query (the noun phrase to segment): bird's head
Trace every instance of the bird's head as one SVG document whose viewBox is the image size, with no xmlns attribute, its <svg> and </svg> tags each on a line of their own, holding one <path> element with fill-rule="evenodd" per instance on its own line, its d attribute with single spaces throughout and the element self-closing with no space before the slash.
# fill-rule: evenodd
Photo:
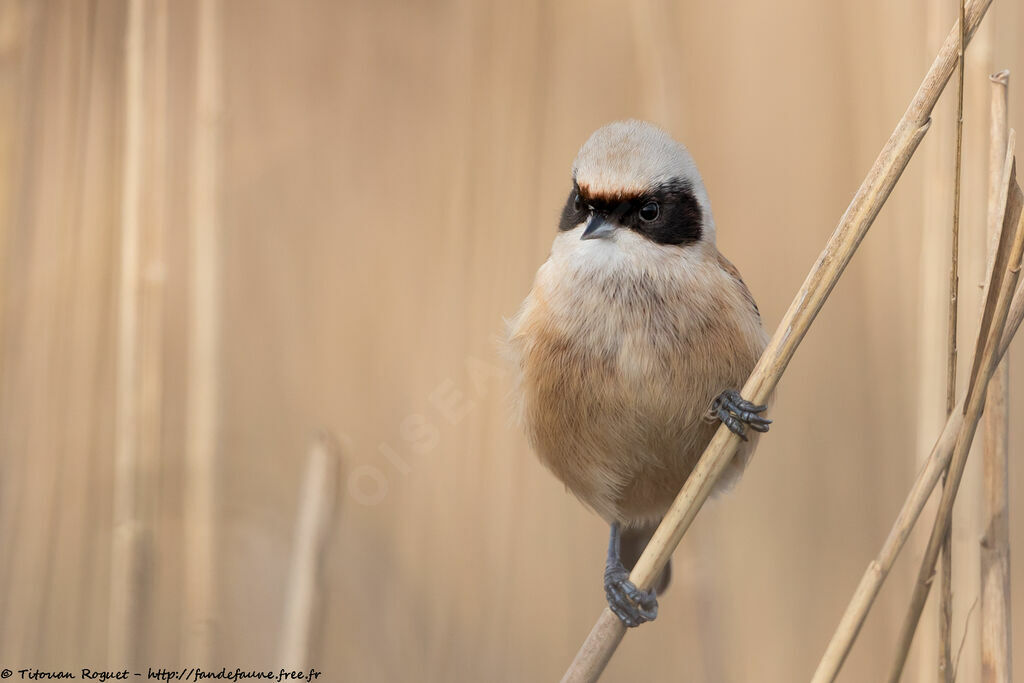
<svg viewBox="0 0 1024 683">
<path fill-rule="evenodd" d="M 565 233 L 582 227 L 581 240 L 615 240 L 623 229 L 657 244 L 684 247 L 701 242 L 713 244 L 715 235 L 709 200 L 701 176 L 688 150 L 660 128 L 646 122 L 631 120 L 608 124 L 593 133 L 580 149 L 573 166 L 573 186 L 562 214 L 559 229 Z"/>
</svg>

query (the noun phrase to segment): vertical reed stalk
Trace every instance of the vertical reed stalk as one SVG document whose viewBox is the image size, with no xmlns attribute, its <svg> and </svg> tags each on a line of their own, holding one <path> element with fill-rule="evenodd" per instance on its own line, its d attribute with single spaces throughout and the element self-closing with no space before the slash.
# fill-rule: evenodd
<svg viewBox="0 0 1024 683">
<path fill-rule="evenodd" d="M 139 325 L 138 466 L 136 492 L 141 535 L 139 556 L 143 564 L 139 582 L 141 620 L 147 630 L 154 627 L 159 609 L 156 589 L 166 568 L 156 555 L 155 541 L 163 537 L 162 516 L 161 458 L 163 454 L 164 360 L 167 200 L 167 158 L 168 28 L 170 7 L 167 0 L 147 0 L 147 61 L 145 73 L 147 106 L 145 116 L 147 130 L 143 188 L 144 200 L 142 207 L 144 219 L 140 228 L 139 257 Z M 143 658 L 149 656 L 144 648 L 138 655 Z"/>
<path fill-rule="evenodd" d="M 1009 683 L 1012 679 L 1010 575 L 1008 500 L 1008 389 L 1009 375 L 1008 358 L 1003 358 L 989 384 L 983 423 L 984 446 L 983 455 L 984 509 L 985 530 L 980 547 L 981 573 L 981 619 L 982 683 Z M 1009 71 L 1002 71 L 991 76 L 990 156 L 989 165 L 988 216 L 989 262 L 994 264 L 1001 227 L 1001 214 L 999 205 L 1000 177 L 1004 164 L 1007 144 L 1007 106 Z"/>
<path fill-rule="evenodd" d="M 964 0 L 959 1 L 958 38 L 958 74 L 955 167 L 953 194 L 951 256 L 947 340 L 947 379 L 946 408 L 947 416 L 953 411 L 956 401 L 957 333 L 959 281 L 959 241 L 960 219 L 962 162 L 963 118 L 965 25 L 964 10 Z"/>
<path fill-rule="evenodd" d="M 958 0 L 958 23 L 959 33 L 956 134 L 951 243 L 951 258 L 947 328 L 946 414 L 948 418 L 955 406 L 956 388 L 959 277 L 959 248 L 962 158 L 964 75 L 964 35 L 965 31 L 964 0 Z M 952 535 L 950 526 L 943 539 L 941 549 L 941 591 L 939 605 L 939 678 L 947 683 L 953 683 L 953 671 L 951 647 L 952 633 Z M 947 485 L 947 475 L 943 474 L 943 487 Z"/>
<path fill-rule="evenodd" d="M 110 603 L 108 634 L 108 656 L 111 666 L 121 666 L 134 661 L 139 621 L 140 526 L 137 495 L 138 465 L 138 361 L 139 249 L 144 110 L 143 106 L 144 16 L 145 6 L 143 0 L 129 0 L 125 37 L 125 55 L 124 134 L 122 170 L 120 264 L 118 307 L 115 446 L 113 508 L 114 525 L 112 547 Z"/>
<path fill-rule="evenodd" d="M 186 624 L 185 655 L 189 662 L 200 666 L 211 662 L 215 596 L 215 524 L 214 493 L 217 451 L 220 293 L 220 269 L 219 162 L 221 93 L 220 52 L 220 0 L 202 0 L 199 5 L 198 23 L 196 125 L 194 142 L 190 252 L 191 281 L 189 338 L 188 347 L 186 466 L 184 486 L 186 563 L 184 604 Z"/>
</svg>

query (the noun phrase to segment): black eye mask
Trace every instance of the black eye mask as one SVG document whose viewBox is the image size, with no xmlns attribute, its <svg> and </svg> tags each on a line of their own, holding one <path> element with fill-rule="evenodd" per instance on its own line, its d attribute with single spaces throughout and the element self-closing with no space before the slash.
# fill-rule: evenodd
<svg viewBox="0 0 1024 683">
<path fill-rule="evenodd" d="M 583 195 L 575 179 L 560 220 L 559 230 L 566 231 L 573 229 L 588 219 L 592 210 L 602 214 L 622 227 L 632 230 L 659 244 L 686 245 L 699 241 L 703 233 L 703 215 L 689 182 L 682 180 L 670 181 L 649 192 L 629 197 L 613 198 Z M 644 220 L 640 214 L 642 209 L 652 202 L 657 203 L 658 209 L 654 220 Z"/>
</svg>

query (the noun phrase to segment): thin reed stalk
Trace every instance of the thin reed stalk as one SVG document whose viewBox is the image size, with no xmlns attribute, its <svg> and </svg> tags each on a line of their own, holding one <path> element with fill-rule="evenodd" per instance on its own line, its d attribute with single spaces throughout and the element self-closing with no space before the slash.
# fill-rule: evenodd
<svg viewBox="0 0 1024 683">
<path fill-rule="evenodd" d="M 215 529 L 214 490 L 216 473 L 220 326 L 220 273 L 219 158 L 221 91 L 220 58 L 220 0 L 201 0 L 198 18 L 196 126 L 193 162 L 191 241 L 191 288 L 188 354 L 186 464 L 184 487 L 185 519 L 185 540 L 189 558 L 185 565 L 185 658 L 199 666 L 211 662 L 215 593 Z"/>
<path fill-rule="evenodd" d="M 990 381 L 983 419 L 984 534 L 980 542 L 981 584 L 981 647 L 983 683 L 1009 683 L 1012 679 L 1009 530 L 1008 507 L 1008 399 L 1009 373 L 1008 358 L 1003 358 Z M 1007 144 L 1007 105 L 1009 72 L 1004 70 L 991 76 L 990 148 L 988 210 L 989 260 L 994 261 L 1001 228 L 1000 193 L 1000 175 L 1004 166 Z"/>
<path fill-rule="evenodd" d="M 136 489 L 138 517 L 140 521 L 140 560 L 143 564 L 139 575 L 140 609 L 143 616 L 162 613 L 157 589 L 168 566 L 158 555 L 158 541 L 166 536 L 161 513 L 164 487 L 160 474 L 163 454 L 164 416 L 166 389 L 164 373 L 165 350 L 166 266 L 168 187 L 167 165 L 168 161 L 168 56 L 169 0 L 146 0 L 146 68 L 144 74 L 146 97 L 145 125 L 146 129 L 145 163 L 143 169 L 143 199 L 139 249 L 139 286 L 138 429 L 137 446 L 139 454 Z M 140 633 L 152 633 L 151 622 L 144 622 Z"/>
<path fill-rule="evenodd" d="M 110 602 L 108 629 L 108 659 L 111 664 L 123 665 L 134 661 L 140 614 L 139 605 L 139 573 L 141 569 L 141 533 L 137 493 L 139 461 L 138 443 L 139 431 L 138 401 L 139 375 L 139 247 L 141 227 L 140 208 L 142 199 L 141 180 L 142 173 L 144 105 L 143 79 L 145 6 L 143 0 L 129 0 L 125 37 L 125 59 L 124 132 L 120 218 L 121 222 L 119 279 L 113 509 L 113 523 Z"/>
<path fill-rule="evenodd" d="M 762 403 L 770 396 L 801 341 L 891 192 L 928 128 L 930 114 L 954 69 L 959 41 L 958 30 L 954 29 L 947 38 L 909 106 L 861 185 L 818 260 L 814 265 L 741 392 L 749 400 Z M 711 490 L 716 480 L 733 456 L 740 439 L 723 426 L 718 430 L 632 571 L 629 579 L 640 588 L 648 588 L 665 565 Z M 609 609 L 605 608 L 562 679 L 566 681 L 592 681 L 598 679 L 625 633 L 625 627 Z M 969 42 L 992 0 L 976 0 L 966 9 L 967 27 L 965 38 Z"/>
<path fill-rule="evenodd" d="M 1000 245 L 990 275 L 986 302 L 976 348 L 984 347 L 984 354 L 976 354 L 965 411 L 965 430 L 958 439 L 950 462 L 947 486 L 943 489 L 936 518 L 914 588 L 910 604 L 902 629 L 889 681 L 895 683 L 899 681 L 916 628 L 928 594 L 941 543 L 951 520 L 953 506 L 977 425 L 985 403 L 987 384 L 999 360 L 997 350 L 1016 289 L 1024 246 L 1024 221 L 1020 221 L 1022 196 L 1015 177 L 1012 149 L 1008 149 L 1004 169 L 1004 178 L 1009 178 Z M 1009 148 L 1013 146 L 1014 135 L 1011 131 Z"/>
<path fill-rule="evenodd" d="M 965 62 L 964 57 L 964 0 L 958 0 L 958 31 L 959 35 L 958 60 L 956 136 L 951 241 L 951 259 L 947 327 L 946 415 L 952 414 L 956 401 L 957 341 L 958 323 L 960 217 L 962 164 L 964 73 Z M 943 538 L 941 549 L 941 589 L 939 605 L 939 658 L 938 667 L 940 679 L 948 683 L 953 683 L 953 670 L 951 646 L 952 632 L 952 532 L 950 527 Z M 943 486 L 947 484 L 944 473 Z"/>
<path fill-rule="evenodd" d="M 951 413 L 927 460 L 918 475 L 878 555 L 869 565 L 855 591 L 820 661 L 812 679 L 812 683 L 826 683 L 834 680 L 847 656 L 882 585 L 942 474 L 947 470 L 956 445 L 965 439 L 965 409 L 968 400 L 965 396 Z M 1024 286 L 1018 286 L 996 353 L 1001 357 L 1006 351 L 1024 316 Z M 980 344 L 975 347 L 975 355 L 980 362 L 984 347 Z M 1002 194 L 1003 205 L 1008 194 Z"/>
</svg>

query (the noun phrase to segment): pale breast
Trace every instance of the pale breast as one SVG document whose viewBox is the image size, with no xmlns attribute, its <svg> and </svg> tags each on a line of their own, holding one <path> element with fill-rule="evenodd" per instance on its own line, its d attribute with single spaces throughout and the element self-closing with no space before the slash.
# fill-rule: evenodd
<svg viewBox="0 0 1024 683">
<path fill-rule="evenodd" d="M 756 340 L 746 339 L 752 313 L 732 279 L 710 260 L 695 258 L 665 263 L 647 257 L 639 266 L 626 260 L 596 269 L 591 262 L 560 253 L 557 248 L 539 273 L 534 288 L 511 325 L 508 346 L 518 372 L 518 399 L 522 424 L 537 455 L 578 497 L 608 520 L 650 520 L 661 516 L 682 484 L 717 426 L 705 418 L 711 401 L 724 389 L 741 386 L 763 345 L 763 334 Z M 622 254 L 597 254 L 614 259 Z"/>
</svg>

